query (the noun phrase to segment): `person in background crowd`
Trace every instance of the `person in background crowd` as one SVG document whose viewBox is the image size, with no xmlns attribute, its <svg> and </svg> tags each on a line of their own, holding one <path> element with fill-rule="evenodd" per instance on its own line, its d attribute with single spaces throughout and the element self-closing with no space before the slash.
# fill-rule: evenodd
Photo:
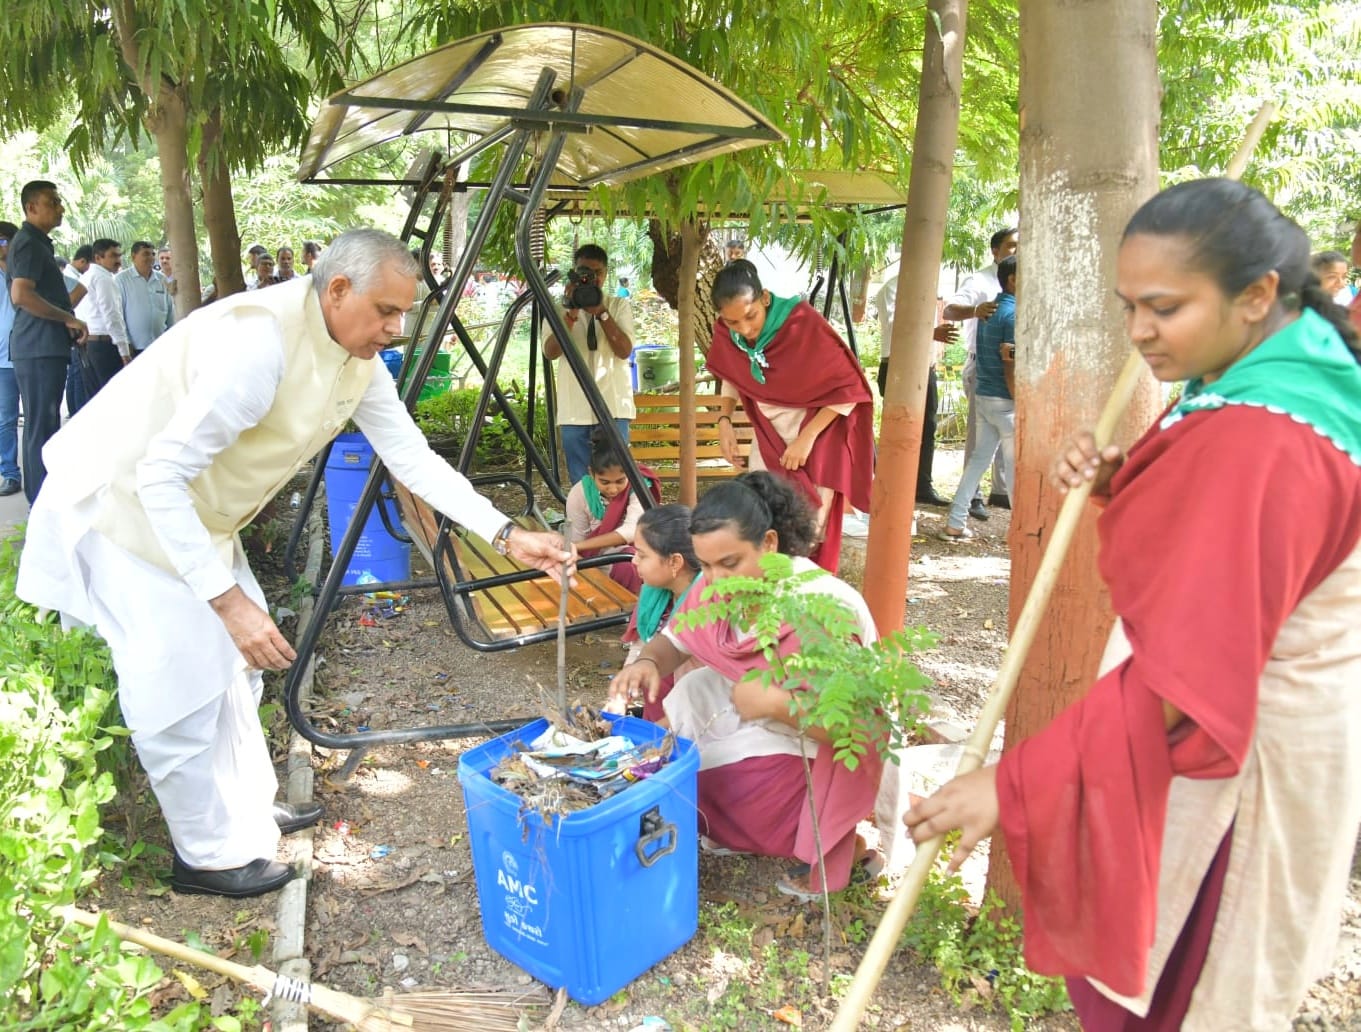
<svg viewBox="0 0 1361 1032">
<path fill-rule="evenodd" d="M 88 329 L 87 341 L 74 357 L 80 365 L 86 389 L 85 404 L 116 375 L 131 357 L 131 344 L 123 314 L 121 293 L 114 280 L 122 265 L 122 248 L 120 243 L 107 237 L 93 242 L 94 261 L 81 279 L 88 295 L 75 307 L 76 315 L 86 322 Z"/>
<path fill-rule="evenodd" d="M 308 274 L 310 274 L 315 263 L 322 253 L 321 245 L 317 241 L 307 240 L 302 244 L 302 260 Z"/>
<path fill-rule="evenodd" d="M 247 289 L 253 290 L 275 285 L 280 282 L 275 273 L 275 265 L 273 256 L 266 252 L 257 256 L 256 269 L 256 282 Z"/>
<path fill-rule="evenodd" d="M 9 351 L 9 341 L 16 314 L 10 295 L 8 256 L 10 242 L 18 231 L 18 227 L 8 221 L 0 221 L 0 496 L 10 496 L 21 491 L 22 478 L 18 458 L 18 442 L 19 392 Z"/>
<path fill-rule="evenodd" d="M 50 234 L 64 219 L 64 206 L 55 184 L 44 179 L 27 182 L 20 193 L 25 219 L 10 243 L 8 253 L 10 294 L 17 313 L 10 339 L 10 351 L 25 420 L 22 456 L 23 489 L 30 504 L 36 499 L 46 475 L 42 449 L 61 426 L 61 400 L 72 346 L 85 343 L 88 327 L 71 311 L 68 288 L 55 260 Z"/>
<path fill-rule="evenodd" d="M 288 668 L 296 654 L 275 625 L 237 534 L 288 479 L 353 418 L 391 472 L 435 509 L 489 540 L 500 553 L 555 576 L 568 577 L 573 556 L 557 534 L 527 532 L 500 512 L 430 448 L 397 396 L 395 384 L 377 356 L 401 330 L 403 314 L 412 306 L 417 269 L 400 240 L 374 229 L 342 233 L 308 277 L 252 294 L 238 294 L 182 319 L 49 442 L 50 479 L 32 512 L 18 577 L 18 597 L 60 612 L 66 625 L 92 625 L 111 647 L 122 716 L 168 825 L 174 849 L 171 885 L 176 891 L 246 898 L 277 889 L 293 877 L 293 868 L 275 859 L 280 835 L 316 823 L 321 806 L 275 803 L 276 777 L 257 713 L 264 670 Z"/>
<path fill-rule="evenodd" d="M 156 267 L 164 279 L 168 293 L 172 298 L 176 296 L 177 290 L 177 283 L 173 270 L 172 249 L 167 245 L 162 247 L 158 253 Z"/>
<path fill-rule="evenodd" d="M 244 277 L 246 289 L 254 289 L 258 284 L 258 265 L 260 257 L 268 252 L 264 245 L 254 244 L 248 248 L 247 254 L 248 268 Z"/>
<path fill-rule="evenodd" d="M 85 296 L 86 290 L 80 279 L 89 268 L 93 258 L 93 249 L 91 245 L 86 244 L 78 247 L 71 259 L 62 270 L 63 276 L 66 281 L 71 305 L 73 309 Z"/>
<path fill-rule="evenodd" d="M 276 250 L 277 259 L 275 275 L 278 283 L 286 282 L 295 277 L 294 253 L 291 247 L 285 245 Z"/>
<path fill-rule="evenodd" d="M 625 276 L 620 276 L 619 283 L 616 292 L 616 297 L 627 299 L 631 297 L 630 282 L 630 278 Z"/>
<path fill-rule="evenodd" d="M 1347 276 L 1349 269 L 1346 256 L 1337 251 L 1323 251 L 1312 256 L 1311 267 L 1323 290 L 1337 303 L 1344 306 L 1349 305 L 1354 295 L 1347 282 Z"/>
<path fill-rule="evenodd" d="M 944 319 L 957 322 L 962 321 L 967 352 L 963 376 L 968 408 L 966 428 L 965 464 L 975 448 L 977 431 L 976 407 L 974 403 L 974 392 L 977 378 L 976 361 L 977 332 L 980 321 L 991 317 L 996 307 L 996 299 L 1001 289 L 997 277 L 997 263 L 1017 251 L 1018 231 L 1012 227 L 996 231 L 989 240 L 994 263 L 969 275 L 947 302 L 944 312 Z M 999 455 L 993 464 L 993 485 L 988 503 L 1002 508 L 1010 508 L 1009 490 Z M 973 519 L 988 520 L 988 513 L 980 493 L 970 503 L 969 514 Z"/>
<path fill-rule="evenodd" d="M 1288 1030 L 1311 982 L 1331 964 L 1361 821 L 1361 393 L 1361 342 L 1309 270 L 1309 238 L 1260 193 L 1230 179 L 1178 183 L 1137 210 L 1120 243 L 1115 284 L 1130 338 L 1159 382 L 1186 382 L 1179 399 L 1126 453 L 1116 444 L 1098 450 L 1090 433 L 1081 431 L 1056 455 L 1049 478 L 1061 493 L 1089 482 L 1099 514 L 1100 566 L 1117 620 L 1096 682 L 1046 728 L 912 806 L 904 818 L 917 843 L 962 828 L 952 868 L 1000 824 L 1023 902 L 1025 961 L 1036 973 L 1067 976 L 1069 998 L 1086 1032 Z"/>
<path fill-rule="evenodd" d="M 753 428 L 754 440 L 749 462 L 752 469 L 768 469 L 791 481 L 816 512 L 818 541 L 811 558 L 830 572 L 837 571 L 846 499 L 863 513 L 869 510 L 874 461 L 873 394 L 855 355 L 823 316 L 798 297 L 779 298 L 763 288 L 753 263 L 741 258 L 722 267 L 710 292 L 718 314 L 706 363 L 721 382 L 722 413 L 718 418 L 720 445 L 725 458 L 734 466 L 742 464 L 731 416 L 739 400 Z"/>
<path fill-rule="evenodd" d="M 745 241 L 738 239 L 729 239 L 725 246 L 725 255 L 726 261 L 731 262 L 745 259 L 746 245 Z"/>
<path fill-rule="evenodd" d="M 1017 257 L 1012 254 L 998 263 L 998 275 L 1001 288 L 993 314 L 979 326 L 976 347 L 976 379 L 974 397 L 978 412 L 979 426 L 975 450 L 966 463 L 941 536 L 947 540 L 963 540 L 973 535 L 966 525 L 966 513 L 983 474 L 999 452 L 1004 475 L 1009 479 L 1014 470 L 1015 408 L 1011 387 L 1014 366 Z"/>
<path fill-rule="evenodd" d="M 569 277 L 560 311 L 570 337 L 567 343 L 581 359 L 604 401 L 625 443 L 629 438 L 629 426 L 635 412 L 629 362 L 632 351 L 633 319 L 629 300 L 603 296 L 609 257 L 601 246 L 591 243 L 579 247 L 573 256 L 573 270 L 587 270 L 594 279 L 573 284 Z M 557 416 L 570 482 L 574 484 L 586 475 L 590 460 L 592 435 L 598 419 L 569 364 L 560 360 L 556 366 Z M 564 344 L 557 340 L 546 320 L 542 328 L 544 358 L 562 360 Z M 586 307 L 572 300 L 578 293 L 597 293 L 597 303 Z"/>
<path fill-rule="evenodd" d="M 163 275 L 154 268 L 155 251 L 153 245 L 146 241 L 136 241 L 132 246 L 130 267 L 122 270 L 115 278 L 120 294 L 124 320 L 132 345 L 132 358 L 138 355 L 174 323 L 173 305 Z"/>
</svg>

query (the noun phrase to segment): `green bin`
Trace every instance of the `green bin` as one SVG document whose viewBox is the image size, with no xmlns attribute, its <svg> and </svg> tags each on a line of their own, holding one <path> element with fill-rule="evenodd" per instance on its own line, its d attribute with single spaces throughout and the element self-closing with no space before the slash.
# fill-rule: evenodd
<svg viewBox="0 0 1361 1032">
<path fill-rule="evenodd" d="M 638 373 L 638 390 L 643 393 L 654 391 L 662 386 L 676 382 L 679 378 L 679 353 L 677 347 L 666 345 L 643 345 L 634 350 Z"/>
<path fill-rule="evenodd" d="M 426 384 L 422 388 L 421 398 L 427 397 L 427 391 L 431 382 L 437 378 L 443 378 L 445 386 L 433 393 L 442 393 L 448 390 L 451 370 L 451 356 L 449 352 L 441 350 L 436 353 Z M 423 348 L 417 348 L 410 367 L 414 369 L 421 360 Z M 399 392 L 405 385 L 406 381 L 404 378 L 399 384 Z"/>
</svg>

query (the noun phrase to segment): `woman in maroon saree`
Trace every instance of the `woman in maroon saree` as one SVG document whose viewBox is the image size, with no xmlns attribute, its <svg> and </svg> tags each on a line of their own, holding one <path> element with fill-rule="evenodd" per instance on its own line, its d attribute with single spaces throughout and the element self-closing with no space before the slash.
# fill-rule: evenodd
<svg viewBox="0 0 1361 1032">
<path fill-rule="evenodd" d="M 762 287 L 754 264 L 740 259 L 721 269 L 711 293 L 718 312 L 706 366 L 723 381 L 724 409 L 719 418 L 720 442 L 728 462 L 740 466 L 730 415 L 739 399 L 753 426 L 755 443 L 750 459 L 751 469 L 768 469 L 789 479 L 808 500 L 817 514 L 818 542 L 810 558 L 833 574 L 837 572 L 845 501 L 867 513 L 874 465 L 873 396 L 857 358 L 828 322 L 805 301 L 774 296 Z"/>
<path fill-rule="evenodd" d="M 587 558 L 606 553 L 625 552 L 632 555 L 637 524 L 644 511 L 643 503 L 633 492 L 624 468 L 624 460 L 615 452 L 612 442 L 598 429 L 591 439 L 592 450 L 587 474 L 571 488 L 566 501 L 567 518 L 564 530 L 568 541 L 576 545 L 580 556 Z M 615 562 L 609 568 L 611 578 L 637 595 L 642 585 L 633 563 Z M 660 502 L 659 480 L 654 470 L 638 466 L 655 504 Z"/>
<path fill-rule="evenodd" d="M 661 680 L 689 661 L 700 667 L 678 678 L 664 706 L 673 731 L 696 742 L 700 750 L 699 797 L 701 829 L 711 845 L 725 851 L 748 852 L 804 861 L 776 885 L 780 891 L 806 901 L 826 887 L 834 891 L 846 887 L 856 861 L 872 861 L 856 825 L 872 812 L 883 763 L 874 749 L 852 771 L 833 757 L 827 734 L 815 726 L 800 733 L 789 703 L 803 688 L 764 688 L 754 675 L 769 666 L 749 629 L 722 619 L 683 631 L 672 622 L 613 681 L 610 694 L 617 700 L 658 698 Z M 760 556 L 776 550 L 795 557 L 795 573 L 818 569 L 805 555 L 814 534 L 811 510 L 787 481 L 757 471 L 711 489 L 695 508 L 691 527 L 702 574 L 678 610 L 684 613 L 704 606 L 703 588 L 731 576 L 761 577 Z M 828 574 L 809 580 L 804 590 L 834 596 L 856 614 L 863 644 L 877 636 L 866 605 L 852 587 Z M 786 628 L 779 645 L 782 652 L 798 649 L 798 639 Z M 804 773 L 804 756 L 809 757 L 812 791 L 810 800 Z M 814 832 L 814 811 L 823 849 L 820 865 Z"/>
<path fill-rule="evenodd" d="M 993 765 L 954 780 L 905 815 L 918 842 L 957 827 L 963 830 L 956 863 L 1000 823 L 1023 894 L 1027 963 L 1039 973 L 1066 975 L 1076 1011 L 1088 1032 L 1287 1029 L 1312 980 L 1329 967 L 1361 816 L 1361 418 L 1361 342 L 1309 270 L 1309 239 L 1258 192 L 1229 180 L 1202 180 L 1166 189 L 1137 211 L 1120 246 L 1117 284 L 1132 340 L 1160 381 L 1187 381 L 1181 397 L 1126 455 L 1113 445 L 1098 452 L 1089 433 L 1076 437 L 1055 462 L 1052 479 L 1061 492 L 1090 479 L 1100 505 L 1101 571 L 1119 619 L 1101 674 L 1086 696 Z"/>
</svg>

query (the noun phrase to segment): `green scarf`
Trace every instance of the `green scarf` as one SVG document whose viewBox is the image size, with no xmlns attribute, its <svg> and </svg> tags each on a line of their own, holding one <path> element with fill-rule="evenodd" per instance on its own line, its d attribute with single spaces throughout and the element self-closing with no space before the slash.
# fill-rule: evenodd
<svg viewBox="0 0 1361 1032">
<path fill-rule="evenodd" d="M 764 352 L 789 315 L 801 300 L 797 297 L 782 298 L 772 294 L 765 321 L 754 345 L 749 345 L 744 337 L 734 331 L 730 331 L 733 343 L 749 357 L 751 377 L 758 383 L 764 384 L 766 380 L 763 370 L 768 364 Z"/>
<path fill-rule="evenodd" d="M 636 625 L 640 640 L 645 643 L 650 641 L 657 633 L 663 616 L 672 602 L 672 595 L 668 589 L 643 585 L 638 597 Z M 686 588 L 675 600 L 675 607 L 679 608 L 698 578 L 697 574 Z"/>
<path fill-rule="evenodd" d="M 586 500 L 589 512 L 593 519 L 598 521 L 604 518 L 606 511 L 606 504 L 592 475 L 588 472 L 581 480 L 584 496 Z"/>
<path fill-rule="evenodd" d="M 1361 466 L 1361 367 L 1333 327 L 1315 311 L 1305 308 L 1297 319 L 1265 340 L 1243 358 L 1234 363 L 1220 378 L 1207 386 L 1199 379 L 1188 382 L 1179 402 L 1161 423 L 1164 429 L 1192 412 L 1217 409 L 1230 404 L 1252 405 L 1287 415 L 1310 426 Z"/>
</svg>

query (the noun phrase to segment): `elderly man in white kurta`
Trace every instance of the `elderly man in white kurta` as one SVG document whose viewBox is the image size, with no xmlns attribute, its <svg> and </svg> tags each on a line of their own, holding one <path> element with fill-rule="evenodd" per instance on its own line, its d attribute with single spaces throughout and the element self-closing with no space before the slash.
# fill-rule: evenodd
<svg viewBox="0 0 1361 1032">
<path fill-rule="evenodd" d="M 426 446 L 376 356 L 398 333 L 415 296 L 417 266 L 399 240 L 377 230 L 354 230 L 339 237 L 318 262 L 312 277 L 220 301 L 177 324 L 53 437 L 43 452 L 49 475 L 32 511 L 17 585 L 20 598 L 62 612 L 64 621 L 94 626 L 111 647 L 123 714 L 176 846 L 171 885 L 181 891 L 246 897 L 279 888 L 293 871 L 274 859 L 280 834 L 316 822 L 321 808 L 274 803 L 276 780 L 257 715 L 264 669 L 285 669 L 296 656 L 267 613 L 265 599 L 242 554 L 237 534 L 292 476 L 353 418 L 392 473 L 431 505 L 525 563 L 561 576 L 571 557 L 560 537 L 518 529 Z"/>
</svg>

